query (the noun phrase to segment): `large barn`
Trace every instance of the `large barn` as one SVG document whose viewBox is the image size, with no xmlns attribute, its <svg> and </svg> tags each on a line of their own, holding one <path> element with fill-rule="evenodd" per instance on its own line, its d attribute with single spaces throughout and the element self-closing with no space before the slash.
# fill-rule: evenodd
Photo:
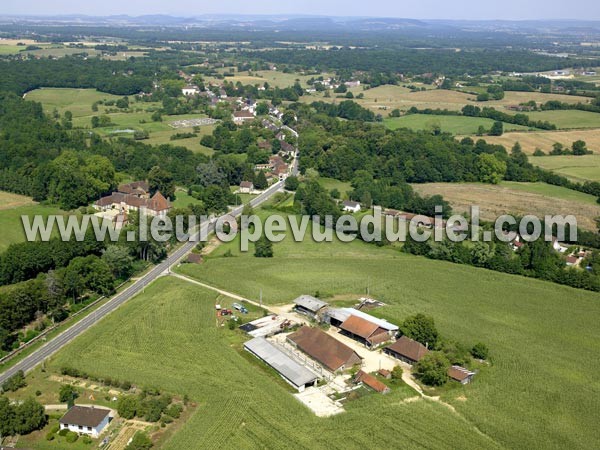
<svg viewBox="0 0 600 450">
<path fill-rule="evenodd" d="M 325 367 L 332 372 L 343 371 L 361 363 L 363 358 L 351 348 L 319 329 L 305 326 L 287 337 L 289 342 Z"/>
<path fill-rule="evenodd" d="M 243 344 L 245 349 L 277 371 L 283 379 L 295 388 L 300 392 L 304 391 L 306 387 L 315 386 L 318 378 L 316 374 L 293 359 L 279 347 L 262 337 L 257 337 Z"/>
</svg>

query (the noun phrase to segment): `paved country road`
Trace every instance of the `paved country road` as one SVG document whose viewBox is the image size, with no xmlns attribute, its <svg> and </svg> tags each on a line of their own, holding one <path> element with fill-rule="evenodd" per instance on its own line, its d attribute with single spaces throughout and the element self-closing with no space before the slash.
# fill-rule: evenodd
<svg viewBox="0 0 600 450">
<path fill-rule="evenodd" d="M 20 370 L 27 372 L 34 368 L 106 316 L 128 300 L 140 292 L 188 254 L 196 246 L 198 242 L 186 242 L 170 254 L 168 258 L 153 268 L 134 283 L 66 330 L 23 359 L 0 375 L 0 384 L 4 383 L 7 379 Z M 270 198 L 277 192 L 282 189 L 284 183 L 281 180 L 250 201 L 251 205 L 255 207 L 261 204 Z M 244 205 L 237 207 L 226 214 L 236 216 L 241 215 Z M 208 227 L 208 232 L 213 232 L 214 224 L 205 223 L 202 227 L 203 231 Z M 297 174 L 297 167 L 295 163 L 291 173 Z"/>
</svg>

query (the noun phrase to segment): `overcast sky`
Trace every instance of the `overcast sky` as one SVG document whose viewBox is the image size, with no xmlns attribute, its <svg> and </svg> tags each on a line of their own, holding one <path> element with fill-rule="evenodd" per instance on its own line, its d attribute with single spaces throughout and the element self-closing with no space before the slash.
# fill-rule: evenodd
<svg viewBox="0 0 600 450">
<path fill-rule="evenodd" d="M 500 2 L 487 0 L 419 0 L 415 1 L 387 0 L 295 0 L 291 1 L 237 0 L 227 0 L 218 2 L 202 0 L 112 0 L 92 1 L 56 0 L 0 0 L 0 14 L 41 14 L 45 15 L 66 14 L 108 15 L 121 14 L 135 15 L 158 14 L 166 14 L 182 16 L 196 16 L 204 14 L 296 14 L 356 16 L 398 17 L 422 19 L 569 19 L 600 20 L 600 0 L 504 0 Z"/>
</svg>

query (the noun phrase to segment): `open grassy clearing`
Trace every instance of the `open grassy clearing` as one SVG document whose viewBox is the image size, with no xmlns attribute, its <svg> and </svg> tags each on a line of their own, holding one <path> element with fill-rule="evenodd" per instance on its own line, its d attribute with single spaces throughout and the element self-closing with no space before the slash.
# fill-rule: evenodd
<svg viewBox="0 0 600 450">
<path fill-rule="evenodd" d="M 424 91 L 412 92 L 408 89 L 401 86 L 387 85 L 365 90 L 361 87 L 349 89 L 356 96 L 362 92 L 364 99 L 354 99 L 361 105 L 375 112 L 383 114 L 397 108 L 404 111 L 414 106 L 420 109 L 445 109 L 458 111 L 468 104 L 484 107 L 494 107 L 500 110 L 509 105 L 515 105 L 532 100 L 541 103 L 551 100 L 557 100 L 568 103 L 588 103 L 590 99 L 585 97 L 563 95 L 559 94 L 546 94 L 534 92 L 506 92 L 504 99 L 499 101 L 477 102 L 474 95 L 453 90 L 431 89 Z M 300 100 L 308 103 L 319 100 L 337 102 L 344 100 L 335 98 L 336 94 L 332 93 L 330 98 L 325 98 L 321 92 L 307 96 L 303 96 Z"/>
<path fill-rule="evenodd" d="M 590 230 L 597 230 L 594 219 L 600 215 L 600 207 L 593 196 L 563 188 L 542 183 L 526 183 L 504 182 L 497 186 L 477 183 L 438 183 L 418 184 L 412 185 L 416 192 L 429 196 L 439 194 L 451 203 L 454 212 L 461 214 L 470 211 L 470 205 L 479 205 L 482 218 L 486 220 L 494 220 L 501 215 L 510 213 L 520 215 L 533 214 L 539 217 L 543 217 L 548 214 L 575 215 L 580 227 Z"/>
<path fill-rule="evenodd" d="M 239 351 L 242 337 L 215 328 L 214 303 L 221 300 L 213 293 L 186 282 L 165 277 L 146 289 L 145 293 L 131 300 L 108 319 L 92 329 L 56 356 L 48 365 L 50 370 L 55 370 L 65 363 L 93 373 L 106 373 L 113 377 L 130 379 L 141 385 L 158 386 L 167 391 L 188 395 L 199 404 L 195 414 L 163 447 L 169 449 L 224 448 L 352 448 L 393 447 L 400 441 L 408 448 L 447 448 L 448 442 L 461 442 L 461 448 L 496 448 L 493 443 L 476 432 L 471 425 L 441 405 L 424 401 L 402 403 L 407 396 L 406 390 L 396 390 L 386 396 L 371 395 L 349 404 L 347 413 L 328 419 L 319 419 L 292 397 L 290 390 L 269 370 L 248 354 Z M 356 429 L 363 429 L 367 421 L 369 432 L 357 433 Z M 377 421 L 370 420 L 376 415 Z"/>
<path fill-rule="evenodd" d="M 573 155 L 534 157 L 530 158 L 531 162 L 536 165 L 555 172 L 577 181 L 600 181 L 600 154 L 596 153 L 591 155 L 571 156 Z"/>
<path fill-rule="evenodd" d="M 501 136 L 487 136 L 483 138 L 489 143 L 502 145 L 509 149 L 517 142 L 520 143 L 524 152 L 531 154 L 538 148 L 547 153 L 551 151 L 553 144 L 558 142 L 569 148 L 571 147 L 572 143 L 578 140 L 582 140 L 586 142 L 589 149 L 600 154 L 600 131 L 596 130 L 574 130 L 572 131 L 557 131 L 511 132 L 505 133 Z M 476 136 L 471 136 L 475 139 L 480 139 Z"/>
<path fill-rule="evenodd" d="M 448 132 L 454 134 L 473 134 L 477 133 L 480 126 L 483 126 L 485 130 L 489 130 L 493 125 L 494 121 L 490 119 L 460 116 L 428 115 L 426 114 L 413 114 L 395 118 L 387 118 L 383 121 L 387 127 L 393 130 L 400 128 L 409 128 L 415 130 L 429 130 L 435 127 L 439 126 L 442 132 Z M 527 127 L 504 123 L 505 130 L 527 130 Z"/>
<path fill-rule="evenodd" d="M 318 181 L 329 193 L 331 190 L 336 189 L 339 191 L 341 198 L 346 198 L 348 192 L 352 190 L 351 184 L 348 182 L 344 182 L 331 178 L 323 177 L 319 177 Z"/>
<path fill-rule="evenodd" d="M 44 112 L 51 115 L 55 108 L 62 115 L 67 111 L 71 111 L 74 118 L 89 116 L 93 115 L 91 110 L 92 104 L 98 101 L 111 100 L 116 100 L 122 97 L 120 96 L 105 93 L 92 89 L 56 88 L 42 88 L 26 93 L 27 100 L 36 101 L 42 103 Z"/>
<path fill-rule="evenodd" d="M 470 345 L 482 339 L 491 347 L 493 363 L 491 368 L 480 373 L 472 385 L 444 393 L 442 397 L 487 435 L 507 448 L 595 448 L 597 440 L 595 425 L 598 419 L 597 397 L 600 386 L 596 375 L 600 367 L 600 362 L 595 356 L 600 349 L 597 324 L 600 317 L 599 295 L 536 280 L 406 255 L 394 250 L 356 242 L 352 244 L 316 244 L 309 240 L 299 244 L 286 241 L 274 245 L 275 257 L 271 259 L 254 259 L 252 252 L 240 254 L 236 243 L 224 244 L 203 265 L 183 265 L 180 271 L 203 281 L 257 300 L 261 289 L 266 303 L 288 303 L 299 294 L 319 292 L 323 295 L 364 295 L 368 285 L 372 296 L 388 304 L 376 313 L 393 322 L 401 321 L 406 315 L 421 311 L 434 316 L 442 335 Z M 369 422 L 369 433 L 374 440 L 380 437 L 371 427 L 387 416 L 388 408 L 380 407 L 376 421 Z M 235 257 L 218 257 L 230 249 Z M 396 420 L 403 420 L 406 415 L 396 415 Z M 231 275 L 235 273 L 235 284 L 231 283 Z M 427 419 L 421 418 L 420 423 L 427 424 Z M 427 439 L 419 444 L 429 446 Z"/>
<path fill-rule="evenodd" d="M 0 252 L 4 251 L 10 244 L 15 243 L 22 242 L 26 240 L 22 224 L 21 215 L 28 215 L 33 221 L 33 216 L 38 215 L 45 217 L 51 214 L 66 214 L 56 207 L 38 204 L 28 197 L 0 191 L 0 228 L 2 231 L 0 238 Z"/>
<path fill-rule="evenodd" d="M 73 115 L 73 124 L 75 128 L 91 129 L 91 120 L 93 116 L 108 115 L 114 125 L 109 127 L 95 128 L 95 132 L 105 137 L 118 136 L 128 136 L 132 134 L 131 130 L 144 130 L 150 133 L 150 137 L 143 142 L 152 145 L 171 144 L 185 147 L 193 151 L 209 155 L 213 153 L 212 149 L 200 145 L 200 140 L 203 135 L 212 133 L 214 126 L 201 126 L 197 137 L 171 141 L 170 137 L 177 133 L 193 132 L 192 128 L 175 129 L 168 124 L 178 120 L 207 117 L 201 114 L 190 114 L 174 116 L 163 116 L 163 122 L 153 122 L 151 118 L 153 112 L 161 107 L 160 103 L 144 102 L 136 102 L 134 97 L 130 96 L 130 108 L 133 112 L 117 112 L 107 113 L 107 109 L 115 107 L 98 106 L 98 112 L 92 112 L 92 104 L 98 101 L 111 100 L 116 100 L 122 97 L 100 92 L 94 89 L 42 88 L 28 93 L 26 99 L 42 103 L 45 112 L 51 115 L 55 109 L 62 115 L 67 111 L 71 111 Z"/>
<path fill-rule="evenodd" d="M 550 111 L 528 112 L 527 114 L 531 120 L 536 120 L 547 121 L 556 125 L 560 129 L 593 128 L 600 128 L 600 114 L 592 112 L 575 110 L 559 110 L 555 111 Z"/>
</svg>

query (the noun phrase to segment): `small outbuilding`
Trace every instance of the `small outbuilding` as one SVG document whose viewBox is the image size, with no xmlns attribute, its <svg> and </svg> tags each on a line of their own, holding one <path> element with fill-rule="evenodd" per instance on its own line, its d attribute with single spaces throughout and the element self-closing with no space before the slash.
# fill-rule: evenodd
<svg viewBox="0 0 600 450">
<path fill-rule="evenodd" d="M 89 407 L 79 406 L 76 405 L 71 407 L 63 417 L 59 420 L 60 430 L 64 429 L 81 434 L 85 434 L 94 438 L 98 437 L 108 424 L 110 419 L 110 410 L 99 408 L 93 406 Z"/>
<path fill-rule="evenodd" d="M 386 394 L 390 392 L 390 388 L 380 381 L 374 376 L 361 370 L 355 375 L 354 380 L 355 383 L 361 383 L 365 385 L 379 393 Z"/>
<path fill-rule="evenodd" d="M 461 366 L 453 365 L 448 370 L 448 375 L 451 379 L 460 383 L 464 385 L 470 383 L 474 377 L 475 373 Z"/>
<path fill-rule="evenodd" d="M 248 181 L 242 181 L 240 184 L 239 192 L 249 194 L 253 192 L 254 188 L 254 186 L 252 182 Z"/>
<path fill-rule="evenodd" d="M 308 316 L 312 318 L 316 318 L 319 313 L 329 304 L 319 299 L 309 295 L 302 295 L 294 300 L 294 310 L 299 313 Z"/>
</svg>

